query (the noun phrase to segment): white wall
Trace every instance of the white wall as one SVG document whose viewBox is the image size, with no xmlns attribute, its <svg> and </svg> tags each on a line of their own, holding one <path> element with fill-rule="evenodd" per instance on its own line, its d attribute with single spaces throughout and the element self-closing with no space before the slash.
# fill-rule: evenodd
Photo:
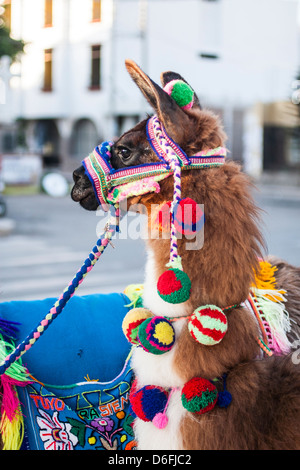
<svg viewBox="0 0 300 470">
<path fill-rule="evenodd" d="M 52 28 L 44 28 L 43 0 L 12 0 L 12 32 L 14 37 L 23 39 L 28 43 L 21 65 L 21 79 L 15 78 L 13 96 L 10 109 L 11 119 L 21 116 L 27 119 L 51 118 L 69 121 L 68 128 L 78 119 L 89 118 L 96 124 L 99 135 L 109 139 L 113 132 L 111 114 L 135 115 L 145 113 L 149 108 L 126 72 L 124 62 L 126 58 L 132 58 L 159 84 L 161 71 L 173 70 L 183 75 L 196 90 L 203 104 L 224 109 L 229 116 L 232 107 L 251 108 L 257 103 L 289 99 L 291 91 L 291 84 L 299 68 L 299 47 L 298 0 L 221 0 L 214 2 L 197 0 L 103 0 L 102 22 L 91 23 L 91 0 L 54 0 L 54 23 Z M 102 69 L 102 89 L 97 92 L 88 90 L 90 75 L 90 48 L 92 44 L 103 44 Z M 41 91 L 43 80 L 43 50 L 53 48 L 53 90 L 50 94 Z M 201 58 L 200 53 L 216 53 L 220 57 L 215 60 Z"/>
</svg>

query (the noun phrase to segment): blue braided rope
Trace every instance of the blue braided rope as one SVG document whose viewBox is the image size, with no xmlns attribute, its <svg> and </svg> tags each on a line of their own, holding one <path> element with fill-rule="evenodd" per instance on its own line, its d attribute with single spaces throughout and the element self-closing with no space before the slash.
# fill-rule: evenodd
<svg viewBox="0 0 300 470">
<path fill-rule="evenodd" d="M 46 316 L 14 350 L 14 351 L 5 358 L 0 365 L 0 376 L 5 373 L 8 368 L 17 360 L 30 349 L 46 330 L 54 320 L 63 310 L 67 303 L 71 298 L 87 274 L 94 266 L 109 243 L 114 233 L 119 230 L 119 208 L 116 206 L 116 214 L 107 224 L 104 232 L 97 241 L 95 245 L 87 258 L 72 280 L 55 303 Z"/>
</svg>

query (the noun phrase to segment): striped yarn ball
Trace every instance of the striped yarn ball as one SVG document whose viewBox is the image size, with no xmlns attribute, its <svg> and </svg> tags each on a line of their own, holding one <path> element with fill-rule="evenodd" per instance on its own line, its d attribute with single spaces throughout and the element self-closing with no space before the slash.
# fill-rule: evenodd
<svg viewBox="0 0 300 470">
<path fill-rule="evenodd" d="M 208 380 L 204 378 L 200 377 L 195 377 L 186 383 L 182 389 L 181 397 L 182 405 L 187 411 L 199 414 L 203 414 L 213 409 L 217 403 L 218 393 L 216 387 Z"/>
<path fill-rule="evenodd" d="M 223 338 L 226 333 L 228 326 L 227 322 L 227 318 L 223 311 L 218 307 L 214 305 L 208 305 L 197 308 L 194 312 L 190 318 L 188 322 L 188 328 L 191 335 L 195 340 L 201 344 L 210 346 L 218 344 Z"/>
<path fill-rule="evenodd" d="M 171 81 L 164 87 L 164 91 L 172 97 L 179 106 L 183 109 L 189 109 L 193 106 L 194 102 L 194 92 L 192 88 L 188 84 L 182 80 L 177 79 Z"/>
<path fill-rule="evenodd" d="M 145 308 L 140 307 L 138 308 L 134 308 L 129 311 L 126 315 L 123 320 L 122 327 L 123 332 L 128 341 L 133 344 L 138 344 L 137 336 L 138 334 L 138 330 L 140 326 L 144 321 L 150 317 L 153 317 L 151 311 Z"/>
<path fill-rule="evenodd" d="M 173 327 L 171 323 L 163 317 L 155 316 L 144 321 L 140 326 L 138 332 L 138 341 L 139 343 L 145 351 L 156 355 L 160 355 L 165 353 L 169 351 L 173 346 L 175 341 L 175 332 Z"/>
</svg>

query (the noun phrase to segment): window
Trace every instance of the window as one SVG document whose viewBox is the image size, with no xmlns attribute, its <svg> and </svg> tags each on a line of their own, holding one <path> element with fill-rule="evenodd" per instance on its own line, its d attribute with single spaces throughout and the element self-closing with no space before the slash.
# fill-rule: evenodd
<svg viewBox="0 0 300 470">
<path fill-rule="evenodd" d="M 100 89 L 101 83 L 101 45 L 92 45 L 91 48 L 91 78 L 90 89 L 93 90 Z"/>
<path fill-rule="evenodd" d="M 52 27 L 53 17 L 53 1 L 51 0 L 45 0 L 45 4 L 44 2 L 45 8 L 44 27 Z"/>
<path fill-rule="evenodd" d="M 101 20 L 101 0 L 93 0 L 92 3 L 92 21 L 95 22 L 100 22 Z"/>
<path fill-rule="evenodd" d="M 43 91 L 52 91 L 52 62 L 53 50 L 51 49 L 46 49 L 44 52 L 44 78 Z"/>
</svg>

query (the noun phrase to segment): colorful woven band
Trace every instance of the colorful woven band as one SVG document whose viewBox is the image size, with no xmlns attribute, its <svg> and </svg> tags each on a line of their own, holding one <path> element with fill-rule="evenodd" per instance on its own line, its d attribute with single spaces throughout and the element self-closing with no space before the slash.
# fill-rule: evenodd
<svg viewBox="0 0 300 470">
<path fill-rule="evenodd" d="M 114 170 L 110 162 L 110 149 L 113 144 L 112 142 L 105 142 L 98 146 L 94 150 L 89 156 L 84 159 L 82 163 L 89 178 L 93 186 L 96 197 L 100 205 L 119 203 L 121 199 L 144 194 L 155 191 L 159 193 L 159 187 L 158 182 L 174 173 L 174 169 L 175 161 L 179 161 L 182 170 L 208 168 L 223 165 L 226 154 L 226 149 L 222 147 L 199 152 L 192 157 L 188 157 L 185 153 L 167 134 L 157 116 L 152 116 L 147 123 L 147 136 L 152 148 L 161 161 Z M 176 164 L 178 174 L 179 172 L 178 164 Z"/>
</svg>

